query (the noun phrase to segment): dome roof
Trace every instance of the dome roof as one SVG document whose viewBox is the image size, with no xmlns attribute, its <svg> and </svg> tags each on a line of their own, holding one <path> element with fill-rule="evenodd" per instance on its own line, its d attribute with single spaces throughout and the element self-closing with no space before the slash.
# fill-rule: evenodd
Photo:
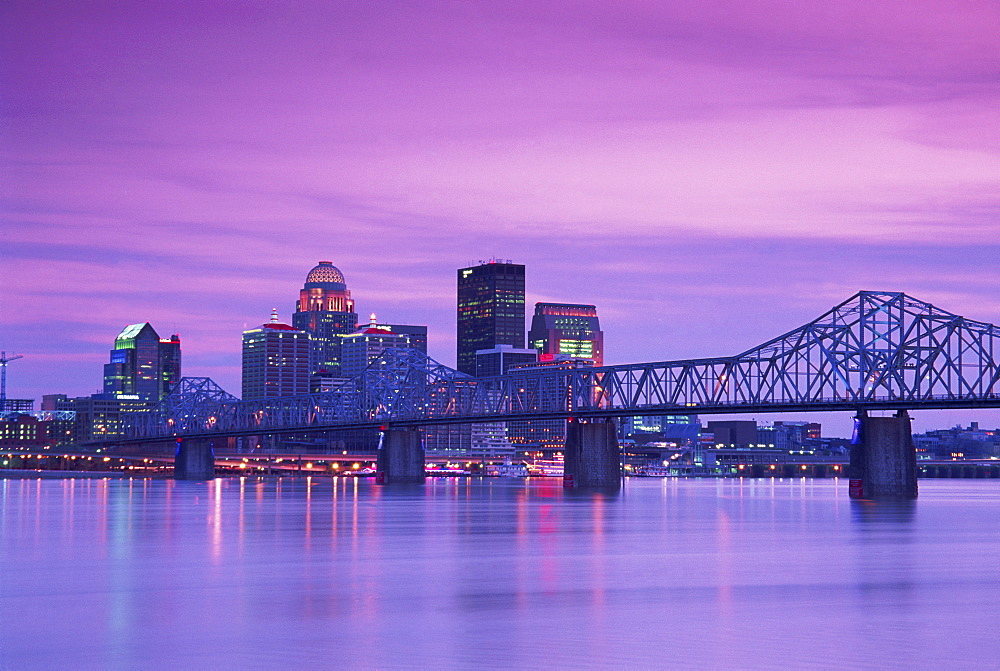
<svg viewBox="0 0 1000 671">
<path fill-rule="evenodd" d="M 344 277 L 341 271 L 329 261 L 321 261 L 307 274 L 306 283 L 335 283 L 346 284 Z"/>
</svg>

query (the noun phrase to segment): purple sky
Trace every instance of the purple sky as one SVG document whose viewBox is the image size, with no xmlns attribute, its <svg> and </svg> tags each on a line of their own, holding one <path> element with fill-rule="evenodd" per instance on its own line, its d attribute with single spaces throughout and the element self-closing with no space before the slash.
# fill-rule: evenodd
<svg viewBox="0 0 1000 671">
<path fill-rule="evenodd" d="M 238 393 L 240 331 L 266 320 L 273 306 L 288 320 L 305 275 L 318 260 L 331 260 L 344 272 L 361 315 L 430 326 L 431 356 L 454 365 L 455 268 L 494 256 L 527 264 L 528 299 L 596 303 L 605 329 L 608 363 L 734 354 L 810 320 L 860 289 L 901 291 L 972 318 L 1000 323 L 1000 121 L 1000 6 L 995 2 L 800 2 L 392 2 L 59 2 L 8 0 L 0 5 L 1 348 L 26 355 L 9 367 L 9 396 L 95 392 L 115 334 L 127 323 L 150 321 L 161 335 L 181 333 L 186 375 L 208 375 Z M 918 429 L 976 419 L 999 425 L 996 413 L 924 413 Z"/>
</svg>

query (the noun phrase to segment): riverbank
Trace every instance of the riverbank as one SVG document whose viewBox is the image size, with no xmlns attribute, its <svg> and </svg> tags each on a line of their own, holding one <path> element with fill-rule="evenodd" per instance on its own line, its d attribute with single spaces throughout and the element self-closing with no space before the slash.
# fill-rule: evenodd
<svg viewBox="0 0 1000 671">
<path fill-rule="evenodd" d="M 134 478 L 155 479 L 164 479 L 173 478 L 172 474 L 156 473 L 146 473 L 139 475 L 131 472 L 113 471 L 93 471 L 33 470 L 11 469 L 0 469 L 0 479 L 122 479 Z"/>
</svg>

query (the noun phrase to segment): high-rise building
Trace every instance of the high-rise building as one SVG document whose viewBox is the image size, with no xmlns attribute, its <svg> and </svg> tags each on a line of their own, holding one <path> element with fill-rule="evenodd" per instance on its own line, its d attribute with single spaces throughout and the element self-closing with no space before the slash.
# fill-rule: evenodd
<svg viewBox="0 0 1000 671">
<path fill-rule="evenodd" d="M 274 311 L 270 322 L 244 332 L 242 338 L 242 392 L 244 400 L 249 400 L 306 394 L 310 392 L 310 335 L 304 331 L 279 322 Z"/>
<path fill-rule="evenodd" d="M 592 360 L 596 366 L 603 366 L 603 337 L 595 305 L 548 303 L 535 303 L 535 308 L 528 337 L 529 346 L 538 350 L 541 355 L 550 355 Z"/>
<path fill-rule="evenodd" d="M 292 326 L 309 334 L 311 343 L 310 372 L 324 371 L 328 375 L 341 376 L 341 337 L 358 330 L 358 318 L 343 273 L 329 261 L 321 261 L 308 273 L 292 318 Z"/>
<path fill-rule="evenodd" d="M 459 269 L 457 277 L 457 369 L 472 376 L 476 374 L 476 352 L 503 344 L 523 349 L 525 341 L 525 312 L 524 305 L 525 283 L 525 266 L 508 262 L 491 261 L 477 266 Z"/>
<path fill-rule="evenodd" d="M 331 392 L 347 382 L 348 378 L 333 375 L 322 369 L 315 372 L 310 375 L 310 393 L 324 393 Z"/>
<path fill-rule="evenodd" d="M 109 397 L 156 401 L 167 395 L 181 377 L 181 361 L 180 338 L 176 334 L 166 339 L 161 339 L 149 323 L 127 325 L 116 338 L 114 348 L 110 353 L 110 362 L 104 366 L 104 394 Z"/>
<path fill-rule="evenodd" d="M 411 347 L 419 351 L 424 354 L 427 354 L 427 347 L 428 339 L 427 326 L 419 325 L 384 324 L 385 327 L 395 333 L 407 336 Z"/>
<path fill-rule="evenodd" d="M 499 345 L 495 347 L 476 351 L 476 377 L 488 377 L 506 374 L 511 367 L 535 363 L 538 359 L 538 352 L 533 349 L 527 349 L 515 348 L 509 345 Z"/>
<path fill-rule="evenodd" d="M 361 373 L 380 356 L 385 349 L 392 348 L 411 348 L 409 336 L 393 332 L 387 325 L 379 325 L 376 321 L 376 315 L 372 314 L 368 326 L 353 333 L 342 337 L 342 362 L 341 373 L 343 377 L 353 377 Z"/>
</svg>

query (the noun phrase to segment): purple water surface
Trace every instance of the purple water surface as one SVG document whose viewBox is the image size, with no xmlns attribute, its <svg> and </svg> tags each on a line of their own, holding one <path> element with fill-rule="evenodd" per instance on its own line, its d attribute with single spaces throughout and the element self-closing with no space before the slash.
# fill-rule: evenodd
<svg viewBox="0 0 1000 671">
<path fill-rule="evenodd" d="M 0 668 L 457 668 L 492 667 L 985 668 L 1000 664 L 1000 578 L 1000 480 L 922 480 L 920 500 L 907 503 L 852 503 L 843 480 L 718 480 L 630 479 L 620 495 L 567 493 L 557 480 L 433 479 L 423 486 L 382 487 L 367 479 L 230 479 L 199 483 L 152 480 L 0 479 Z"/>
</svg>

